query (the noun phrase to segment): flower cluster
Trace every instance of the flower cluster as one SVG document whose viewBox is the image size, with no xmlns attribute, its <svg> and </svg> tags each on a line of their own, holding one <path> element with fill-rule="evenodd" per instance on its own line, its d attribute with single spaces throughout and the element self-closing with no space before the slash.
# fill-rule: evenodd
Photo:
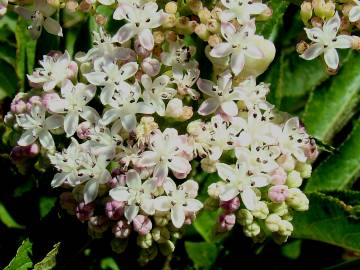
<svg viewBox="0 0 360 270">
<path fill-rule="evenodd" d="M 218 180 L 208 187 L 209 198 L 205 203 L 205 208 L 222 208 L 217 231 L 229 231 L 237 220 L 244 228 L 245 234 L 259 241 L 265 230 L 271 231 L 279 242 L 285 241 L 292 231 L 291 219 L 293 211 L 306 211 L 309 201 L 299 188 L 303 179 L 311 175 L 311 163 L 317 156 L 316 146 L 296 117 L 292 118 L 275 110 L 266 99 L 270 85 L 256 82 L 256 77 L 264 72 L 274 57 L 275 49 L 271 42 L 256 34 L 256 19 L 269 17 L 269 9 L 264 3 L 239 0 L 223 0 L 211 10 L 203 7 L 201 1 L 189 1 L 189 9 L 193 13 L 191 17 L 180 16 L 175 2 L 168 2 L 163 10 L 153 1 L 119 1 L 112 18 L 125 22 L 112 37 L 101 28 L 93 36 L 93 47 L 86 53 L 77 53 L 73 61 L 68 53 L 53 53 L 45 56 L 36 70 L 28 78 L 32 91 L 15 97 L 5 121 L 21 132 L 18 142 L 19 147 L 42 146 L 36 152 L 46 155 L 57 172 L 51 182 L 51 186 L 69 189 L 61 195 L 61 206 L 83 222 L 87 222 L 90 235 L 100 237 L 106 230 L 112 230 L 114 238 L 111 244 L 114 251 L 123 252 L 131 234 L 137 234 L 137 244 L 141 247 L 140 262 L 145 263 L 154 258 L 158 252 L 168 256 L 175 248 L 175 240 L 181 236 L 184 226 L 192 223 L 204 204 L 197 199 L 199 184 L 191 178 L 200 170 L 217 175 Z M 199 53 L 206 55 L 212 64 L 212 80 L 205 72 L 195 56 Z M 197 48 L 189 45 L 184 36 L 190 37 L 198 34 L 205 44 L 205 51 L 195 52 Z M 104 5 L 113 5 L 115 1 L 98 1 Z M 46 30 L 46 18 L 43 22 Z"/>
<path fill-rule="evenodd" d="M 330 73 L 336 73 L 339 66 L 339 58 L 337 49 L 345 49 L 347 48 L 360 49 L 359 43 L 360 39 L 358 36 L 352 34 L 356 28 L 359 28 L 360 12 L 360 6 L 357 0 L 351 1 L 347 1 L 343 3 L 334 3 L 334 1 L 316 0 L 310 1 L 304 1 L 301 6 L 301 18 L 306 26 L 305 30 L 308 38 L 311 43 L 309 44 L 303 41 L 297 44 L 297 51 L 301 54 L 300 57 L 306 60 L 312 60 L 323 54 L 325 63 Z"/>
</svg>

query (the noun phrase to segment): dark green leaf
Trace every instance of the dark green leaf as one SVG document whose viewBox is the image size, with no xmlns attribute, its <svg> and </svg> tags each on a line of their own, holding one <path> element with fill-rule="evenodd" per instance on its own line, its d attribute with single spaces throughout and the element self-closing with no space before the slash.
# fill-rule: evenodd
<svg viewBox="0 0 360 270">
<path fill-rule="evenodd" d="M 4 224 L 9 228 L 24 228 L 24 227 L 18 224 L 11 216 L 3 204 L 0 201 L 0 221 Z"/>
<path fill-rule="evenodd" d="M 15 70 L 7 63 L 0 59 L 0 99 L 7 97 L 13 96 L 17 91 L 17 78 L 15 72 Z"/>
<path fill-rule="evenodd" d="M 40 217 L 43 218 L 48 214 L 55 205 L 57 198 L 55 197 L 42 197 L 40 198 L 39 207 L 40 213 Z"/>
<path fill-rule="evenodd" d="M 23 270 L 32 269 L 33 265 L 31 258 L 32 254 L 32 244 L 28 239 L 24 241 L 18 249 L 16 255 L 11 261 L 8 266 L 5 267 L 4 270 Z"/>
<path fill-rule="evenodd" d="M 194 263 L 196 268 L 199 269 L 211 269 L 212 266 L 215 262 L 219 251 L 218 247 L 214 244 L 209 243 L 205 242 L 185 242 L 185 248 L 187 253 L 190 258 Z"/>
<path fill-rule="evenodd" d="M 59 251 L 60 245 L 61 245 L 60 241 L 53 246 L 53 248 L 46 256 L 43 260 L 39 262 L 34 265 L 34 270 L 48 270 L 55 269 L 56 265 L 56 257 Z"/>
<path fill-rule="evenodd" d="M 282 246 L 282 255 L 286 257 L 293 260 L 297 259 L 301 254 L 301 245 L 302 241 L 300 240 L 295 240 Z"/>
<path fill-rule="evenodd" d="M 100 266 L 102 270 L 120 270 L 120 269 L 117 264 L 115 260 L 111 257 L 107 257 L 107 258 L 102 259 L 100 263 Z"/>
</svg>

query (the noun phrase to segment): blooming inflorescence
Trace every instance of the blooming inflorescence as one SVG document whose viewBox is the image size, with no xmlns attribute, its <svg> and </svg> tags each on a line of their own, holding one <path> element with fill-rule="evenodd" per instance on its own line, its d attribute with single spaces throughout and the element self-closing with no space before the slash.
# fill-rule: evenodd
<svg viewBox="0 0 360 270">
<path fill-rule="evenodd" d="M 266 232 L 272 232 L 278 242 L 286 241 L 293 229 L 291 222 L 293 211 L 307 211 L 309 201 L 300 189 L 302 179 L 310 176 L 311 164 L 317 154 L 316 146 L 297 118 L 279 112 L 266 100 L 269 84 L 256 82 L 256 77 L 264 71 L 272 60 L 275 52 L 273 44 L 256 33 L 256 16 L 268 17 L 269 7 L 259 2 L 232 0 L 219 2 L 212 11 L 202 6 L 201 1 L 189 1 L 189 8 L 197 21 L 179 15 L 174 2 L 167 3 L 164 11 L 153 1 L 120 1 L 113 13 L 114 20 L 123 20 L 123 25 L 112 37 L 101 28 L 94 35 L 94 46 L 86 53 L 78 53 L 73 61 L 67 52 L 47 55 L 28 79 L 33 91 L 19 95 L 14 100 L 6 120 L 22 132 L 18 145 L 25 147 L 39 144 L 57 171 L 51 183 L 53 187 L 62 187 L 70 190 L 61 194 L 61 205 L 89 226 L 89 233 L 94 237 L 99 237 L 110 228 L 115 236 L 111 246 L 116 252 L 123 251 L 131 233 L 137 233 L 137 243 L 143 250 L 139 259 L 144 263 L 154 258 L 158 251 L 166 255 L 174 250 L 174 241 L 181 236 L 184 226 L 193 222 L 202 207 L 211 210 L 220 209 L 218 231 L 222 232 L 230 230 L 237 220 L 243 227 L 245 234 L 260 241 Z M 200 169 L 218 176 L 208 187 L 209 198 L 203 204 L 198 198 L 199 183 L 193 178 Z M 208 73 L 195 56 L 198 48 L 188 45 L 187 38 L 197 36 L 206 44 L 203 53 L 212 63 L 212 75 Z M 330 54 L 323 40 L 316 53 Z M 98 1 L 104 5 L 113 5 L 115 1 Z"/>
</svg>

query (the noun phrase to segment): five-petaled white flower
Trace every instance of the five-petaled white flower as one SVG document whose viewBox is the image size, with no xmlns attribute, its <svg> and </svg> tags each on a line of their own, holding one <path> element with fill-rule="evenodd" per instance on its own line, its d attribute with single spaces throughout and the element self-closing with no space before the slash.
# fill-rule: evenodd
<svg viewBox="0 0 360 270">
<path fill-rule="evenodd" d="M 254 209 L 258 201 L 256 194 L 253 188 L 262 187 L 269 185 L 268 178 L 263 174 L 253 175 L 249 170 L 245 163 L 238 163 L 233 167 L 223 163 L 216 164 L 217 171 L 220 178 L 224 180 L 227 183 L 221 187 L 219 196 L 220 200 L 224 201 L 228 201 L 234 198 L 240 194 L 240 196 L 246 208 L 250 210 Z"/>
<path fill-rule="evenodd" d="M 119 186 L 112 189 L 109 193 L 111 197 L 115 200 L 119 201 L 126 202 L 125 210 L 124 214 L 129 223 L 138 215 L 140 209 L 149 215 L 153 215 L 155 212 L 153 194 L 157 186 L 153 179 L 148 179 L 142 183 L 141 179 L 137 171 L 133 170 L 129 170 L 126 174 L 126 186 Z"/>
<path fill-rule="evenodd" d="M 51 112 L 62 114 L 66 114 L 64 121 L 64 129 L 68 137 L 72 136 L 75 132 L 78 126 L 80 117 L 88 121 L 93 122 L 100 118 L 96 110 L 86 105 L 91 101 L 95 95 L 96 91 L 96 87 L 93 85 L 86 85 L 82 83 L 78 83 L 74 86 L 70 80 L 65 80 L 63 85 L 61 89 L 61 94 L 64 99 L 54 99 L 50 100 L 48 105 Z"/>
<path fill-rule="evenodd" d="M 238 108 L 235 102 L 240 98 L 238 91 L 234 88 L 232 88 L 232 78 L 231 73 L 227 72 L 219 76 L 216 86 L 212 81 L 201 79 L 197 80 L 197 85 L 201 92 L 209 96 L 199 107 L 198 112 L 201 115 L 208 115 L 215 112 L 220 108 L 227 116 L 236 116 L 238 113 Z"/>
<path fill-rule="evenodd" d="M 15 12 L 23 17 L 27 20 L 31 20 L 31 24 L 28 29 L 33 39 L 36 39 L 40 36 L 43 26 L 47 32 L 51 34 L 63 37 L 62 29 L 58 21 L 50 17 L 50 16 L 56 12 L 56 8 L 48 3 L 46 0 L 35 0 L 35 6 L 33 11 L 32 11 L 20 6 L 15 6 Z"/>
<path fill-rule="evenodd" d="M 187 213 L 195 213 L 199 211 L 203 206 L 201 202 L 195 198 L 197 194 L 198 184 L 192 180 L 188 180 L 181 185 L 177 189 L 175 182 L 168 177 L 165 181 L 163 186 L 167 196 L 161 196 L 156 198 L 154 204 L 157 211 L 165 212 L 170 211 L 171 215 L 171 220 L 173 224 L 176 228 L 180 228 L 183 226 L 185 219 Z"/>
<path fill-rule="evenodd" d="M 223 21 L 230 21 L 236 18 L 239 23 L 243 24 L 249 21 L 251 17 L 251 15 L 258 15 L 265 11 L 268 7 L 264 4 L 260 2 L 251 0 L 221 0 L 221 3 L 228 9 L 226 9 L 220 13 L 220 19 Z"/>
<path fill-rule="evenodd" d="M 48 91 L 52 90 L 57 86 L 61 86 L 61 85 L 65 79 L 69 78 L 73 75 L 73 71 L 69 67 L 72 62 L 69 54 L 66 50 L 65 53 L 61 55 L 50 56 L 44 55 L 43 60 L 39 61 L 42 68 L 36 68 L 32 75 L 27 75 L 29 81 L 34 84 L 42 86 L 44 91 Z"/>
<path fill-rule="evenodd" d="M 162 75 L 158 77 L 152 81 L 150 75 L 144 74 L 141 78 L 141 82 L 145 90 L 143 93 L 143 98 L 146 103 L 151 105 L 159 116 L 164 116 L 165 112 L 165 104 L 163 99 L 169 99 L 175 96 L 177 92 L 176 90 L 168 86 L 170 79 L 167 75 Z"/>
<path fill-rule="evenodd" d="M 158 5 L 154 2 L 150 2 L 141 6 L 126 4 L 128 3 L 121 3 L 115 11 L 113 15 L 114 19 L 119 20 L 125 20 L 128 22 L 123 26 L 121 27 L 115 35 L 113 40 L 118 42 L 123 43 L 135 36 L 138 36 L 140 44 L 149 51 L 153 49 L 154 45 L 154 38 L 150 29 L 156 28 L 160 26 L 165 15 L 162 10 L 158 11 Z"/>
<path fill-rule="evenodd" d="M 182 151 L 183 143 L 176 129 L 172 128 L 167 128 L 162 132 L 159 130 L 154 131 L 154 134 L 150 138 L 150 144 L 149 146 L 150 150 L 143 152 L 138 163 L 139 166 L 147 167 L 151 167 L 155 166 L 153 176 L 160 186 L 168 175 L 168 170 L 169 168 L 175 173 L 186 175 L 191 171 L 191 166 L 188 160 L 182 156 L 181 157 Z"/>
<path fill-rule="evenodd" d="M 237 30 L 233 24 L 228 22 L 223 22 L 221 25 L 221 32 L 226 42 L 222 42 L 215 46 L 210 52 L 210 56 L 217 58 L 230 56 L 230 65 L 231 69 L 236 76 L 243 70 L 246 60 L 246 56 L 255 59 L 261 59 L 264 57 L 264 53 L 262 51 L 254 41 L 253 37 L 255 33 L 255 21 L 253 20 L 243 26 L 241 29 Z"/>
<path fill-rule="evenodd" d="M 305 28 L 306 33 L 309 39 L 314 42 L 305 50 L 305 52 L 299 56 L 306 60 L 311 60 L 317 57 L 322 54 L 324 54 L 324 59 L 327 66 L 332 69 L 337 69 L 339 64 L 339 57 L 336 49 L 352 48 L 352 37 L 347 35 L 337 35 L 340 27 L 341 21 L 337 11 L 332 18 L 325 22 L 322 28 L 316 27 L 311 29 Z"/>
<path fill-rule="evenodd" d="M 195 100 L 197 100 L 200 96 L 199 92 L 192 88 L 192 87 L 198 79 L 200 74 L 200 70 L 197 68 L 189 68 L 191 69 L 179 70 L 173 70 L 173 78 L 170 80 L 177 85 L 177 89 L 180 95 L 184 95 L 188 94 Z"/>
<path fill-rule="evenodd" d="M 30 114 L 26 113 L 17 115 L 16 117 L 18 125 L 25 130 L 18 141 L 19 146 L 26 146 L 31 144 L 35 142 L 39 137 L 40 144 L 45 148 L 49 150 L 55 150 L 55 144 L 51 134 L 49 131 L 57 129 L 62 127 L 64 119 L 63 116 L 57 115 L 52 115 L 46 118 L 46 110 L 44 107 L 37 105 L 33 105 Z"/>
</svg>

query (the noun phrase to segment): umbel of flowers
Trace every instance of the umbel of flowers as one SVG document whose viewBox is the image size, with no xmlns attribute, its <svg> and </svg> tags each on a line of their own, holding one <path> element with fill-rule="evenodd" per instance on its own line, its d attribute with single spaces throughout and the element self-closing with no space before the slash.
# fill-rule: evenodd
<svg viewBox="0 0 360 270">
<path fill-rule="evenodd" d="M 93 35 L 93 47 L 86 53 L 78 52 L 73 60 L 68 53 L 53 52 L 43 57 L 38 68 L 28 78 L 32 91 L 16 95 L 6 119 L 20 134 L 13 156 L 33 156 L 40 152 L 49 159 L 56 172 L 51 182 L 51 187 L 67 189 L 60 197 L 62 207 L 88 225 L 89 234 L 97 238 L 110 229 L 113 234 L 112 247 L 115 252 L 124 252 L 131 235 L 136 235 L 136 242 L 142 249 L 138 262 L 145 264 L 160 252 L 167 256 L 175 250 L 175 241 L 182 236 L 185 226 L 195 221 L 199 211 L 220 209 L 218 232 L 230 231 L 236 222 L 242 225 L 245 234 L 258 242 L 271 232 L 277 242 L 285 242 L 294 230 L 291 222 L 294 211 L 308 210 L 308 199 L 300 189 L 303 179 L 311 175 L 311 163 L 317 156 L 316 146 L 297 118 L 277 111 L 266 99 L 270 85 L 256 81 L 256 77 L 264 72 L 274 57 L 275 49 L 273 43 L 256 34 L 256 20 L 271 17 L 271 9 L 260 2 L 237 0 L 223 0 L 209 10 L 199 1 L 188 1 L 185 7 L 189 16 L 181 16 L 176 2 L 168 2 L 162 10 L 155 1 L 101 1 L 91 5 L 108 5 L 114 8 L 113 19 L 123 21 L 123 25 L 112 37 L 100 27 Z M 205 203 L 198 200 L 199 184 L 191 178 L 200 170 L 216 174 L 218 179 L 208 187 L 208 198 Z M 195 57 L 196 53 L 205 54 L 212 65 L 211 74 L 207 63 L 198 62 Z M 189 46 L 186 37 L 198 35 L 199 46 Z M 41 19 L 47 31 L 46 20 Z"/>
</svg>

